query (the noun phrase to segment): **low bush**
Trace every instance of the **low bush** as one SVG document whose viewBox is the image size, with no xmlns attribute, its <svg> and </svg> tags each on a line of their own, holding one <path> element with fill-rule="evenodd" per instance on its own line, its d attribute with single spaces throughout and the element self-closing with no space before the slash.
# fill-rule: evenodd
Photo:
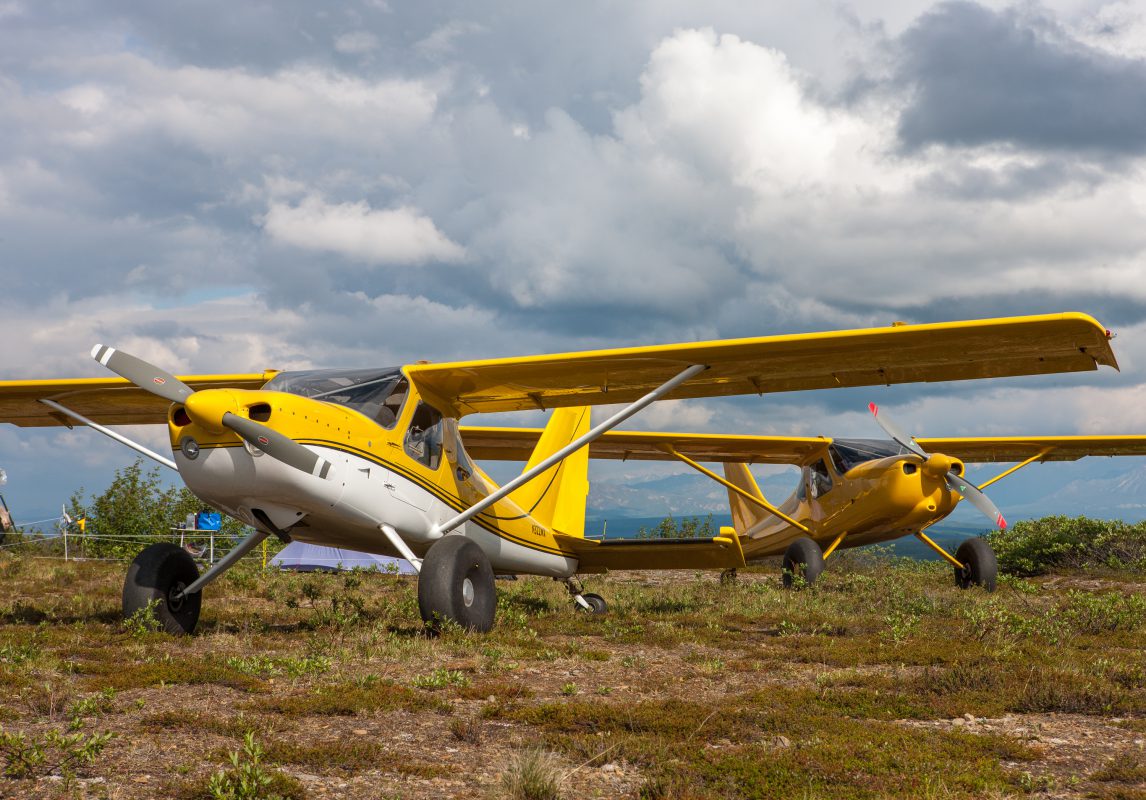
<svg viewBox="0 0 1146 800">
<path fill-rule="evenodd" d="M 1001 571 L 1012 575 L 1027 576 L 1041 575 L 1059 569 L 1109 568 L 1114 569 L 1141 569 L 1146 567 L 1146 522 L 1130 524 L 1117 520 L 1101 520 L 1082 517 L 1051 516 L 1036 520 L 1021 520 L 1005 531 L 993 531 L 986 538 L 996 554 Z"/>
</svg>

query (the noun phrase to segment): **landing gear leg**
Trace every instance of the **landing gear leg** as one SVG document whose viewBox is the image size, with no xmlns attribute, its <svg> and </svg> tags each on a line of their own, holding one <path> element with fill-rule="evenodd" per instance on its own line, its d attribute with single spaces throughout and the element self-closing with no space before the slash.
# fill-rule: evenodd
<svg viewBox="0 0 1146 800">
<path fill-rule="evenodd" d="M 574 600 L 576 608 L 594 615 L 599 615 L 607 612 L 607 604 L 603 597 L 594 593 L 584 593 L 582 583 L 575 576 L 565 579 L 564 583 Z"/>
</svg>

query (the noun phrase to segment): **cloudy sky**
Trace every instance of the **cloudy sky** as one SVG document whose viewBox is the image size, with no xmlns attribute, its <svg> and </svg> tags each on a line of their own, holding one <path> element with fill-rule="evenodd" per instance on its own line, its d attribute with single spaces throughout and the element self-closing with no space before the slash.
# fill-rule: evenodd
<svg viewBox="0 0 1146 800">
<path fill-rule="evenodd" d="M 717 431 L 877 435 L 864 409 L 875 398 L 919 435 L 1146 431 L 1146 6 L 1139 2 L 938 3 L 871 0 L 770 4 L 732 2 L 406 3 L 383 0 L 161 3 L 0 0 L 0 379 L 103 375 L 87 354 L 96 341 L 137 353 L 177 373 L 406 363 L 420 358 L 439 360 L 1067 310 L 1087 311 L 1114 330 L 1122 371 L 1047 378 L 661 404 L 633 426 Z M 90 431 L 46 432 L 0 427 L 0 464 L 10 475 L 4 492 L 19 519 L 50 511 L 77 486 L 100 490 L 131 454 Z M 640 480 L 645 469 L 615 465 L 594 471 L 594 481 Z M 1089 466 L 1040 467 L 1047 481 L 1088 476 Z M 161 444 L 162 430 L 138 434 Z"/>
</svg>

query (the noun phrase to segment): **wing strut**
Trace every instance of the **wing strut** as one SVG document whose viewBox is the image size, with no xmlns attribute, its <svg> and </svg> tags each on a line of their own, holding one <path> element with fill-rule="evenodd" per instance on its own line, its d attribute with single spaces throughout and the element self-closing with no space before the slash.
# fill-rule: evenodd
<svg viewBox="0 0 1146 800">
<path fill-rule="evenodd" d="M 1055 449 L 1052 447 L 1048 447 L 1041 450 L 1035 455 L 1012 467 L 977 487 L 981 490 L 1019 470 L 1035 461 L 1041 460 Z"/>
<path fill-rule="evenodd" d="M 769 513 L 780 518 L 791 525 L 805 532 L 810 533 L 809 528 L 787 515 L 765 500 L 748 492 L 716 474 L 690 458 L 678 452 L 671 445 L 663 448 L 665 452 L 684 463 L 762 508 Z"/>
<path fill-rule="evenodd" d="M 85 417 L 49 399 L 40 399 L 39 402 L 64 414 L 124 445 L 152 459 L 160 464 L 178 472 L 178 468 L 174 461 L 158 454 L 148 448 L 129 439 L 116 432 Z"/>
<path fill-rule="evenodd" d="M 707 369 L 707 365 L 695 364 L 683 370 L 667 382 L 627 406 L 574 441 L 466 510 L 448 521 L 435 527 L 438 535 L 445 534 L 458 527 L 578 450 L 586 446 L 608 431 L 620 424 L 681 384 Z"/>
<path fill-rule="evenodd" d="M 958 569 L 964 569 L 964 565 L 960 562 L 937 543 L 929 537 L 921 530 L 914 534 L 918 539 L 926 544 L 938 553 L 942 557 Z"/>
</svg>

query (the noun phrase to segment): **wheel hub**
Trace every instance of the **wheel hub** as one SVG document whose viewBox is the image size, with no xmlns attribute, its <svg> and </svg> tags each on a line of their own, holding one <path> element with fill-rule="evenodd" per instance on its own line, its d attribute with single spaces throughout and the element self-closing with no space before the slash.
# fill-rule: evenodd
<svg viewBox="0 0 1146 800">
<path fill-rule="evenodd" d="M 473 583 L 469 578 L 464 578 L 462 585 L 462 597 L 464 605 L 468 608 L 472 605 L 475 595 L 475 591 Z"/>
<path fill-rule="evenodd" d="M 178 581 L 168 591 L 166 599 L 168 607 L 171 611 L 175 612 L 179 611 L 183 604 L 185 596 L 183 592 L 186 586 L 182 581 Z"/>
</svg>

